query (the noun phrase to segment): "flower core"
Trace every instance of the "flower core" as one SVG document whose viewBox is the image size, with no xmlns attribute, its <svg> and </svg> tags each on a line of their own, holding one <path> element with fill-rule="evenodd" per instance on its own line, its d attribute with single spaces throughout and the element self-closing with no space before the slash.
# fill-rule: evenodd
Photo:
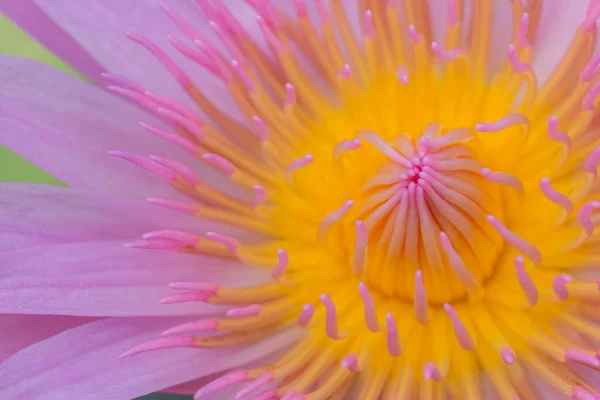
<svg viewBox="0 0 600 400">
<path fill-rule="evenodd" d="M 163 50 L 137 33 L 128 36 L 148 49 L 174 74 L 207 117 L 174 100 L 151 92 L 123 78 L 107 74 L 112 90 L 140 104 L 173 126 L 172 132 L 143 122 L 148 131 L 186 149 L 226 176 L 239 197 L 207 186 L 185 165 L 156 156 L 145 158 L 118 151 L 112 152 L 158 175 L 190 197 L 190 203 L 154 198 L 148 201 L 250 231 L 244 239 L 218 232 L 151 231 L 131 247 L 207 253 L 216 257 L 235 257 L 256 268 L 272 268 L 272 282 L 250 287 L 222 287 L 210 282 L 171 282 L 177 292 L 161 302 L 198 301 L 230 306 L 226 316 L 173 327 L 160 338 L 137 346 L 123 355 L 167 347 L 230 347 L 255 341 L 281 330 L 303 328 L 298 344 L 273 363 L 227 374 L 197 391 L 197 399 L 236 382 L 251 382 L 237 398 L 254 393 L 253 399 L 480 399 L 487 384 L 503 399 L 540 398 L 534 377 L 566 396 L 582 400 L 599 398 L 578 365 L 599 370 L 597 313 L 598 287 L 589 272 L 598 265 L 600 190 L 597 174 L 600 152 L 594 106 L 600 90 L 599 57 L 594 51 L 600 3 L 593 1 L 563 58 L 544 82 L 539 82 L 532 67 L 543 1 L 512 1 L 513 27 L 507 24 L 506 62 L 494 68 L 489 61 L 493 8 L 490 1 L 473 0 L 468 14 L 463 0 L 447 0 L 436 10 L 421 1 L 362 1 L 357 4 L 361 21 L 358 38 L 342 1 L 314 1 L 317 18 L 311 18 L 306 2 L 298 0 L 294 18 L 277 10 L 273 1 L 248 1 L 257 11 L 257 25 L 266 44 L 261 48 L 221 1 L 198 1 L 226 52 L 221 52 L 176 11 L 161 3 L 163 10 L 195 45 L 195 49 L 170 36 L 174 48 L 222 80 L 248 121 L 243 125 L 220 111 Z M 431 14 L 443 14 L 445 33 L 434 35 Z M 274 388 L 260 389 L 274 381 Z"/>
</svg>

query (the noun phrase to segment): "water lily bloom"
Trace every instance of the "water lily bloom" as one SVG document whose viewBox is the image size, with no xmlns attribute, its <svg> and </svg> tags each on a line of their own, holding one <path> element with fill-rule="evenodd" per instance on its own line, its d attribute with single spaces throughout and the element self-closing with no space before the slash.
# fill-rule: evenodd
<svg viewBox="0 0 600 400">
<path fill-rule="evenodd" d="M 438 0 L 294 0 L 101 1 L 37 0 L 2 3 L 2 10 L 90 78 L 94 86 L 30 61 L 5 56 L 0 59 L 0 138 L 3 143 L 71 186 L 67 188 L 26 184 L 0 185 L 0 308 L 2 312 L 0 392 L 1 399 L 126 399 L 161 390 L 195 394 L 195 399 L 314 400 L 337 399 L 562 399 L 599 400 L 600 238 L 600 117 L 600 53 L 596 53 L 600 1 Z"/>
</svg>

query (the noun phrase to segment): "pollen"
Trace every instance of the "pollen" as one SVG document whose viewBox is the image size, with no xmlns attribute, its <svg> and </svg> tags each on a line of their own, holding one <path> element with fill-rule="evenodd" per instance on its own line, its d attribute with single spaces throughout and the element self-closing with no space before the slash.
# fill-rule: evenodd
<svg viewBox="0 0 600 400">
<path fill-rule="evenodd" d="M 543 398 L 540 384 L 575 400 L 600 398 L 588 377 L 600 368 L 597 277 L 600 212 L 600 139 L 595 111 L 600 90 L 596 28 L 600 4 L 593 1 L 568 48 L 550 76 L 541 81 L 532 67 L 542 10 L 541 2 L 512 0 L 513 26 L 505 26 L 510 43 L 505 49 L 491 48 L 490 37 L 494 15 L 491 1 L 473 0 L 468 14 L 463 1 L 358 1 L 361 32 L 353 31 L 347 2 L 296 0 L 296 16 L 279 12 L 274 1 L 247 1 L 256 11 L 256 26 L 264 45 L 259 45 L 221 0 L 199 1 L 219 42 L 211 43 L 184 17 L 162 2 L 161 7 L 181 30 L 168 37 L 175 49 L 223 82 L 246 119 L 243 123 L 227 116 L 160 47 L 135 32 L 127 35 L 151 52 L 178 80 L 198 106 L 194 109 L 115 75 L 106 74 L 111 90 L 149 110 L 171 126 L 166 130 L 142 121 L 143 128 L 205 161 L 234 191 L 218 191 L 185 165 L 174 160 L 115 151 L 110 153 L 151 172 L 188 197 L 188 202 L 151 197 L 153 204 L 239 228 L 251 234 L 237 237 L 225 232 L 183 232 L 168 230 L 150 232 L 129 247 L 190 252 L 240 260 L 250 267 L 270 270 L 271 281 L 250 287 L 224 287 L 211 282 L 166 282 L 174 292 L 161 303 L 202 302 L 227 307 L 222 316 L 171 327 L 160 337 L 132 348 L 121 356 L 170 347 L 227 348 L 256 341 L 283 330 L 300 330 L 298 342 L 271 364 L 230 372 L 197 390 L 197 399 L 236 383 L 247 382 L 236 398 L 302 400 L 358 398 L 363 399 L 480 399 L 491 390 L 501 399 Z M 444 31 L 434 35 L 430 13 L 444 14 Z M 505 52 L 505 63 L 490 65 L 490 52 Z"/>
</svg>

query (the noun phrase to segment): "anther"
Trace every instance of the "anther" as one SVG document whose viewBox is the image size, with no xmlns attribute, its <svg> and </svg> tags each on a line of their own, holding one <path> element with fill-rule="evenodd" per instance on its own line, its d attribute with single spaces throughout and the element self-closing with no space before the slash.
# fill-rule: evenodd
<svg viewBox="0 0 600 400">
<path fill-rule="evenodd" d="M 364 12 L 363 20 L 364 34 L 365 38 L 369 39 L 370 40 L 374 40 L 376 37 L 376 32 L 375 27 L 373 23 L 373 17 L 371 9 Z"/>
<path fill-rule="evenodd" d="M 572 277 L 567 274 L 561 274 L 554 277 L 552 284 L 553 290 L 560 301 L 565 301 L 568 299 L 569 295 L 568 289 L 566 285 L 567 283 L 572 281 Z"/>
<path fill-rule="evenodd" d="M 312 163 L 314 159 L 311 154 L 307 154 L 292 162 L 285 168 L 285 174 L 287 182 L 291 186 L 293 183 L 292 177 L 293 173 L 302 168 L 307 166 Z"/>
<path fill-rule="evenodd" d="M 194 400 L 197 400 L 207 395 L 214 393 L 223 389 L 230 386 L 240 382 L 246 382 L 250 380 L 247 371 L 235 371 L 224 375 L 214 380 L 201 388 L 196 392 L 194 396 Z"/>
<path fill-rule="evenodd" d="M 178 145 L 189 151 L 191 153 L 195 155 L 200 154 L 201 148 L 187 139 L 177 134 L 159 128 L 153 125 L 142 122 L 140 122 L 140 126 L 141 126 L 148 131 L 153 134 Z"/>
<path fill-rule="evenodd" d="M 514 261 L 518 281 L 523 291 L 529 302 L 529 306 L 533 307 L 537 302 L 539 297 L 537 289 L 533 281 L 530 277 L 525 270 L 524 265 L 524 259 L 520 256 L 516 256 Z"/>
<path fill-rule="evenodd" d="M 529 26 L 529 13 L 524 13 L 521 18 L 516 38 L 517 45 L 521 48 L 529 47 L 530 44 L 527 38 Z"/>
<path fill-rule="evenodd" d="M 592 79 L 594 73 L 596 69 L 600 63 L 600 53 L 596 53 L 589 61 L 586 65 L 584 69 L 580 74 L 581 80 L 584 83 L 589 83 Z"/>
<path fill-rule="evenodd" d="M 235 399 L 238 400 L 261 388 L 265 385 L 273 381 L 274 379 L 274 375 L 272 371 L 267 371 L 259 376 L 256 380 L 246 387 L 239 391 L 236 395 Z"/>
<path fill-rule="evenodd" d="M 314 306 L 311 304 L 307 304 L 303 305 L 302 310 L 297 320 L 297 323 L 301 326 L 305 328 L 306 328 L 312 319 L 313 315 L 314 317 L 315 310 Z"/>
<path fill-rule="evenodd" d="M 345 152 L 350 151 L 357 150 L 361 145 L 360 139 L 352 139 L 350 140 L 344 140 L 339 143 L 335 148 L 333 152 L 333 159 L 336 163 L 342 156 Z"/>
<path fill-rule="evenodd" d="M 544 178 L 540 180 L 540 187 L 543 193 L 549 200 L 558 205 L 562 207 L 567 214 L 570 214 L 573 208 L 573 204 L 568 197 L 558 192 L 552 188 L 549 178 Z"/>
<path fill-rule="evenodd" d="M 331 339 L 338 340 L 342 338 L 338 330 L 337 311 L 335 305 L 332 300 L 329 296 L 325 294 L 321 294 L 320 299 L 326 310 L 326 333 Z"/>
<path fill-rule="evenodd" d="M 209 21 L 209 25 L 223 44 L 232 57 L 238 61 L 242 67 L 247 64 L 246 58 L 241 50 L 230 38 L 221 28 L 215 21 Z"/>
<path fill-rule="evenodd" d="M 518 56 L 516 47 L 514 44 L 510 44 L 508 50 L 508 58 L 513 69 L 517 74 L 521 74 L 527 72 L 532 72 L 532 69 L 530 65 L 521 62 Z"/>
<path fill-rule="evenodd" d="M 410 42 L 414 45 L 418 45 L 423 39 L 423 36 L 419 34 L 414 26 L 415 25 L 409 25 L 408 29 L 409 37 Z"/>
<path fill-rule="evenodd" d="M 595 178 L 597 177 L 597 171 L 598 167 L 600 164 L 600 146 L 599 146 L 591 152 L 591 153 L 586 160 L 584 164 L 584 169 L 588 172 Z"/>
<path fill-rule="evenodd" d="M 406 168 L 413 168 L 413 164 L 406 158 L 399 153 L 388 143 L 376 133 L 368 130 L 364 130 L 357 134 L 358 138 L 369 143 L 386 156 L 391 160 Z"/>
<path fill-rule="evenodd" d="M 549 118 L 548 125 L 548 137 L 553 140 L 558 141 L 562 143 L 569 148 L 571 147 L 571 139 L 568 134 L 564 132 L 559 130 L 558 125 L 558 119 L 555 115 Z"/>
<path fill-rule="evenodd" d="M 150 351 L 168 348 L 191 347 L 196 347 L 196 339 L 193 337 L 162 337 L 164 338 L 153 339 L 142 343 L 124 352 L 117 357 L 120 358 L 124 358 L 133 355 Z"/>
<path fill-rule="evenodd" d="M 435 56 L 437 56 L 441 61 L 446 62 L 452 62 L 465 55 L 465 52 L 461 49 L 444 49 L 441 45 L 434 41 L 431 45 L 431 48 Z"/>
<path fill-rule="evenodd" d="M 429 320 L 427 296 L 423 281 L 422 271 L 418 269 L 415 273 L 415 286 L 414 301 L 415 315 L 417 320 L 422 324 L 428 324 Z"/>
<path fill-rule="evenodd" d="M 267 126 L 262 119 L 257 116 L 253 116 L 252 119 L 255 124 L 256 127 L 259 134 L 259 140 L 262 142 L 266 141 L 270 139 L 270 134 L 269 130 Z"/>
<path fill-rule="evenodd" d="M 230 237 L 229 236 L 213 232 L 207 232 L 206 237 L 211 240 L 213 240 L 222 244 L 233 254 L 236 253 L 239 246 L 239 241 Z"/>
<path fill-rule="evenodd" d="M 442 380 L 442 376 L 439 370 L 435 364 L 431 362 L 429 362 L 424 366 L 423 371 L 423 377 L 427 380 L 432 380 L 438 382 Z"/>
<path fill-rule="evenodd" d="M 404 85 L 406 85 L 409 83 L 409 79 L 408 72 L 406 68 L 402 66 L 401 66 L 396 69 L 396 76 L 400 82 Z"/>
<path fill-rule="evenodd" d="M 355 221 L 356 239 L 354 255 L 353 268 L 353 272 L 357 275 L 363 275 L 367 254 L 368 238 L 368 234 L 366 226 L 363 221 Z"/>
<path fill-rule="evenodd" d="M 366 286 L 363 282 L 360 282 L 358 286 L 361 297 L 363 302 L 365 319 L 367 327 L 371 332 L 379 332 L 380 328 L 379 322 L 377 318 L 374 302 Z"/>
<path fill-rule="evenodd" d="M 483 289 L 479 283 L 469 271 L 459 254 L 454 249 L 450 240 L 445 232 L 440 232 L 440 239 L 449 261 L 452 268 L 458 278 L 465 287 L 471 296 L 481 293 Z"/>
<path fill-rule="evenodd" d="M 283 45 L 279 39 L 268 26 L 265 22 L 264 18 L 260 16 L 256 16 L 256 20 L 263 35 L 267 43 L 277 52 L 281 52 L 283 49 Z"/>
<path fill-rule="evenodd" d="M 578 349 L 570 348 L 565 350 L 564 358 L 568 361 L 572 361 L 580 363 L 589 367 L 599 369 L 600 367 L 600 359 L 596 358 L 595 355 L 589 354 L 585 352 Z"/>
<path fill-rule="evenodd" d="M 152 160 L 135 154 L 122 151 L 109 151 L 109 155 L 121 158 L 158 176 L 166 181 L 170 182 L 175 181 L 176 175 L 171 169 L 167 168 Z"/>
<path fill-rule="evenodd" d="M 471 336 L 457 314 L 449 303 L 444 304 L 444 309 L 449 316 L 454 329 L 455 335 L 461 347 L 466 350 L 472 350 L 475 348 L 475 344 Z"/>
<path fill-rule="evenodd" d="M 161 336 L 169 336 L 192 333 L 208 331 L 216 331 L 218 328 L 218 320 L 208 319 L 210 320 L 201 320 L 183 324 L 173 327 L 163 332 Z"/>
<path fill-rule="evenodd" d="M 255 195 L 253 200 L 252 205 L 253 210 L 257 210 L 259 206 L 263 204 L 266 200 L 267 196 L 267 191 L 260 185 L 254 185 L 253 187 Z"/>
<path fill-rule="evenodd" d="M 499 184 L 506 185 L 511 187 L 520 193 L 523 193 L 524 190 L 522 182 L 516 177 L 512 175 L 506 173 L 496 172 L 492 172 L 489 168 L 485 168 L 481 170 L 481 175 L 486 179 L 492 182 Z"/>
<path fill-rule="evenodd" d="M 599 82 L 594 85 L 592 89 L 590 89 L 583 99 L 582 104 L 583 110 L 588 111 L 590 111 L 594 109 L 594 103 L 596 99 L 600 93 L 600 82 Z"/>
<path fill-rule="evenodd" d="M 199 206 L 196 204 L 186 203 L 174 200 L 162 198 L 148 198 L 146 199 L 149 203 L 169 208 L 173 210 L 184 212 L 188 214 L 195 214 L 199 210 Z"/>
<path fill-rule="evenodd" d="M 440 149 L 451 145 L 457 143 L 469 141 L 475 137 L 471 129 L 465 128 L 459 128 L 450 131 L 443 135 L 437 137 L 421 136 L 419 140 L 420 144 L 430 149 Z"/>
<path fill-rule="evenodd" d="M 509 348 L 507 347 L 503 347 L 500 353 L 501 357 L 501 358 L 506 365 L 511 365 L 515 363 L 516 359 L 515 353 Z"/>
<path fill-rule="evenodd" d="M 354 204 L 354 200 L 347 200 L 338 210 L 328 213 L 323 219 L 318 228 L 318 234 L 317 236 L 319 240 L 323 240 L 330 228 L 346 214 Z"/>
<path fill-rule="evenodd" d="M 284 102 L 284 106 L 288 107 L 292 106 L 296 103 L 297 99 L 296 91 L 294 86 L 290 83 L 286 83 L 285 86 L 285 93 L 286 91 Z"/>
<path fill-rule="evenodd" d="M 447 17 L 447 22 L 448 26 L 453 27 L 455 27 L 458 23 L 458 17 L 457 0 L 448 0 Z"/>
<path fill-rule="evenodd" d="M 162 298 L 160 301 L 161 304 L 171 304 L 191 302 L 206 302 L 214 295 L 209 292 L 200 292 L 196 291 L 194 292 L 187 292 L 179 293 Z"/>
<path fill-rule="evenodd" d="M 524 125 L 528 130 L 529 124 L 529 120 L 525 115 L 521 114 L 511 114 L 496 121 L 488 123 L 480 123 L 476 124 L 475 129 L 479 132 L 497 132 L 501 130 L 506 129 L 512 126 L 520 125 Z"/>
<path fill-rule="evenodd" d="M 190 185 L 194 186 L 199 185 L 201 181 L 197 176 L 192 170 L 192 169 L 176 161 L 166 158 L 154 155 L 149 155 L 150 159 L 160 164 L 176 173 L 186 179 Z"/>
<path fill-rule="evenodd" d="M 284 274 L 286 269 L 289 262 L 289 257 L 286 251 L 282 249 L 277 250 L 278 261 L 276 265 L 272 271 L 272 278 L 276 281 L 280 281 Z"/>
<path fill-rule="evenodd" d="M 261 309 L 260 305 L 256 304 L 252 304 L 245 307 L 233 308 L 227 311 L 226 315 L 230 317 L 246 317 L 253 316 L 255 317 L 260 315 L 260 311 Z"/>
<path fill-rule="evenodd" d="M 237 171 L 237 168 L 228 160 L 223 157 L 216 154 L 211 153 L 207 153 L 202 156 L 206 161 L 213 165 L 226 175 L 231 176 Z"/>
<path fill-rule="evenodd" d="M 351 372 L 358 372 L 359 370 L 358 359 L 356 355 L 357 354 L 349 354 L 342 359 L 341 363 L 341 367 Z"/>
<path fill-rule="evenodd" d="M 399 339 L 397 326 L 393 314 L 390 312 L 386 312 L 386 340 L 387 348 L 388 352 L 391 356 L 396 357 L 400 356 L 402 352 L 402 348 Z"/>
<path fill-rule="evenodd" d="M 237 60 L 234 60 L 230 63 L 233 70 L 237 75 L 240 79 L 246 88 L 250 93 L 255 93 L 257 89 L 255 83 L 252 79 L 247 73 L 241 66 Z"/>
<path fill-rule="evenodd" d="M 538 265 L 541 261 L 541 254 L 539 250 L 534 246 L 515 234 L 509 230 L 495 217 L 491 215 L 487 215 L 487 219 L 501 236 L 510 244 L 532 261 L 534 264 Z"/>
<path fill-rule="evenodd" d="M 176 241 L 192 246 L 196 245 L 200 239 L 199 236 L 180 231 L 174 230 L 161 230 L 149 232 L 143 235 L 142 238 L 147 240 L 156 239 L 164 239 Z"/>
<path fill-rule="evenodd" d="M 346 80 L 350 80 L 351 76 L 351 68 L 349 64 L 345 64 L 338 72 L 338 76 L 343 79 Z"/>
<path fill-rule="evenodd" d="M 204 133 L 201 126 L 197 121 L 193 121 L 187 117 L 180 114 L 167 108 L 159 107 L 157 110 L 158 114 L 165 119 L 170 123 L 174 125 L 180 125 L 191 133 L 197 140 L 201 141 L 204 137 Z"/>
<path fill-rule="evenodd" d="M 577 219 L 580 224 L 583 228 L 586 235 L 586 239 L 589 239 L 592 235 L 594 231 L 594 226 L 590 218 L 593 211 L 600 209 L 600 201 L 590 201 L 581 207 L 577 214 Z"/>
</svg>

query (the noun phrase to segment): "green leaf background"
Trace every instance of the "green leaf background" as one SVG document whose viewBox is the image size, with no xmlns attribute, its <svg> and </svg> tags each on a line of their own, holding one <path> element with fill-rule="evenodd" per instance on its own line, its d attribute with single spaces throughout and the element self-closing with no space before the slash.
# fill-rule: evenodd
<svg viewBox="0 0 600 400">
<path fill-rule="evenodd" d="M 34 59 L 65 71 L 81 78 L 74 70 L 60 60 L 49 51 L 0 14 L 0 53 L 14 55 Z M 0 146 L 0 182 L 29 182 L 62 185 L 60 181 L 3 146 Z M 186 400 L 191 397 L 155 393 L 151 395 L 145 396 L 139 399 L 148 400 Z M 156 368 L 161 368 L 158 362 Z"/>
</svg>

